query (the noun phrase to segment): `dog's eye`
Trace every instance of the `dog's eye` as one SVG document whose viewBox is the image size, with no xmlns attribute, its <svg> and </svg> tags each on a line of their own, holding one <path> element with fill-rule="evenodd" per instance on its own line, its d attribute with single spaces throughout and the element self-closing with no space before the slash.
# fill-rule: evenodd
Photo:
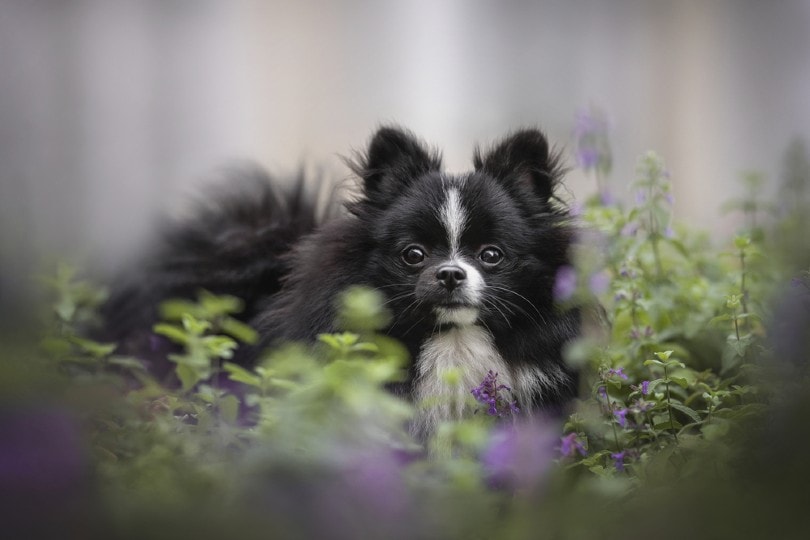
<svg viewBox="0 0 810 540">
<path fill-rule="evenodd" d="M 404 249 L 401 256 L 404 262 L 409 265 L 417 265 L 424 261 L 426 254 L 424 249 L 419 246 L 411 245 Z"/>
<path fill-rule="evenodd" d="M 490 246 L 483 249 L 480 253 L 479 258 L 484 264 L 492 266 L 499 264 L 503 259 L 503 253 L 499 249 L 495 247 Z"/>
</svg>

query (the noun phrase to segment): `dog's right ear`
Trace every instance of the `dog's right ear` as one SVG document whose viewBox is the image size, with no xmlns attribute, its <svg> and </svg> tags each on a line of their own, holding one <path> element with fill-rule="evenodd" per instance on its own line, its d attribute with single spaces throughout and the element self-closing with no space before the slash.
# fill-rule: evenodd
<svg viewBox="0 0 810 540">
<path fill-rule="evenodd" d="M 356 155 L 354 159 L 346 162 L 349 166 L 363 181 L 363 188 L 367 199 L 374 203 L 384 205 L 392 200 L 408 185 L 416 178 L 432 171 L 439 171 L 441 167 L 441 155 L 436 151 L 431 149 L 408 131 L 395 127 L 382 127 L 373 136 L 366 152 Z"/>
</svg>

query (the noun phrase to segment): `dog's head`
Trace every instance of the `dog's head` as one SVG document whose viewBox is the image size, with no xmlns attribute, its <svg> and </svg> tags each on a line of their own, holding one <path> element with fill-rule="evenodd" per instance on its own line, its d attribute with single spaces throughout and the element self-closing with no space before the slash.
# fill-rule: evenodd
<svg viewBox="0 0 810 540">
<path fill-rule="evenodd" d="M 522 321 L 537 322 L 552 305 L 551 290 L 556 270 L 565 263 L 570 234 L 565 225 L 565 215 L 553 201 L 554 188 L 559 176 L 557 162 L 543 134 L 533 128 L 514 132 L 486 151 L 475 150 L 473 172 L 454 176 L 442 172 L 440 155 L 406 131 L 386 126 L 377 132 L 366 151 L 352 165 L 363 181 L 363 197 L 348 207 L 369 229 L 367 278 L 386 296 L 401 333 L 407 331 L 409 325 L 427 327 L 480 324 L 490 328 L 518 326 Z"/>
</svg>

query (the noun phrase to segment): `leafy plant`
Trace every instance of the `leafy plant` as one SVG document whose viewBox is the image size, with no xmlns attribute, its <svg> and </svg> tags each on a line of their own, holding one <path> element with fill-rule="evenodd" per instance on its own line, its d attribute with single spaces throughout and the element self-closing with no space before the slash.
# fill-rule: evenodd
<svg viewBox="0 0 810 540">
<path fill-rule="evenodd" d="M 115 345 L 88 338 L 106 294 L 64 265 L 43 282 L 54 300 L 45 316 L 38 348 L 0 348 L 0 417 L 9 426 L 0 440 L 1 455 L 22 475 L 13 502 L 25 508 L 3 523 L 16 536 L 63 533 L 78 522 L 86 537 L 173 536 L 179 523 L 182 536 L 456 538 L 503 536 L 513 538 L 624 538 L 645 533 L 667 538 L 763 535 L 805 530 L 805 512 L 797 506 L 810 474 L 803 452 L 810 440 L 806 347 L 784 332 L 776 355 L 772 329 L 810 327 L 808 269 L 788 264 L 803 258 L 774 253 L 775 245 L 799 245 L 798 233 L 788 243 L 770 240 L 793 229 L 796 208 L 783 222 L 752 221 L 764 205 L 758 183 L 750 182 L 745 204 L 731 205 L 748 213 L 747 227 L 719 250 L 704 235 L 673 223 L 672 181 L 661 158 L 651 153 L 640 158 L 632 208 L 598 196 L 578 211 L 584 236 L 575 250 L 576 264 L 560 273 L 554 293 L 558 301 L 588 305 L 584 336 L 566 350 L 567 360 L 581 369 L 582 395 L 562 422 L 520 410 L 494 371 L 468 393 L 478 412 L 466 419 L 441 425 L 429 441 L 416 441 L 407 428 L 417 406 L 391 392 L 407 373 L 407 355 L 402 346 L 376 332 L 390 320 L 379 293 L 365 289 L 346 291 L 338 319 L 345 331 L 322 335 L 314 345 L 290 344 L 268 351 L 253 368 L 237 364 L 239 348 L 257 343 L 256 332 L 237 320 L 242 301 L 201 291 L 196 300 L 172 300 L 161 307 L 163 320 L 153 329 L 177 348 L 166 358 L 176 376 L 176 385 L 155 380 L 139 359 L 117 355 Z M 603 192 L 610 161 L 606 129 L 582 142 Z M 771 297 L 793 277 L 789 317 L 774 316 Z M 32 431 L 39 428 L 36 468 L 26 468 Z M 791 187 L 801 184 L 791 172 Z"/>
</svg>

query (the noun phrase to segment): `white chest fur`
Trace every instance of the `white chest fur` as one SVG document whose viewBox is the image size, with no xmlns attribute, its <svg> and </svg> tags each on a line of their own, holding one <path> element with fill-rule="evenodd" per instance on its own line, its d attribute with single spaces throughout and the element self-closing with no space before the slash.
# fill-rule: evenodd
<svg viewBox="0 0 810 540">
<path fill-rule="evenodd" d="M 568 381 L 569 376 L 557 365 L 544 370 L 530 362 L 514 369 L 507 364 L 498 351 L 489 332 L 482 327 L 470 325 L 451 329 L 433 336 L 424 343 L 417 360 L 417 375 L 414 393 L 418 410 L 412 430 L 415 435 L 422 436 L 433 433 L 442 422 L 459 419 L 473 410 L 477 406 L 471 393 L 472 389 L 480 385 L 490 370 L 498 374 L 498 383 L 511 387 L 513 396 L 519 403 L 528 404 L 538 394 L 545 392 L 555 392 Z M 531 414 L 527 407 L 521 414 Z"/>
<path fill-rule="evenodd" d="M 483 328 L 471 325 L 448 330 L 431 337 L 423 346 L 417 360 L 417 376 L 414 394 L 419 410 L 414 427 L 415 434 L 424 434 L 433 432 L 440 423 L 447 420 L 458 419 L 471 409 L 474 403 L 471 393 L 472 389 L 480 385 L 490 370 L 498 374 L 499 383 L 512 387 L 512 373 L 494 345 L 491 335 Z"/>
</svg>

